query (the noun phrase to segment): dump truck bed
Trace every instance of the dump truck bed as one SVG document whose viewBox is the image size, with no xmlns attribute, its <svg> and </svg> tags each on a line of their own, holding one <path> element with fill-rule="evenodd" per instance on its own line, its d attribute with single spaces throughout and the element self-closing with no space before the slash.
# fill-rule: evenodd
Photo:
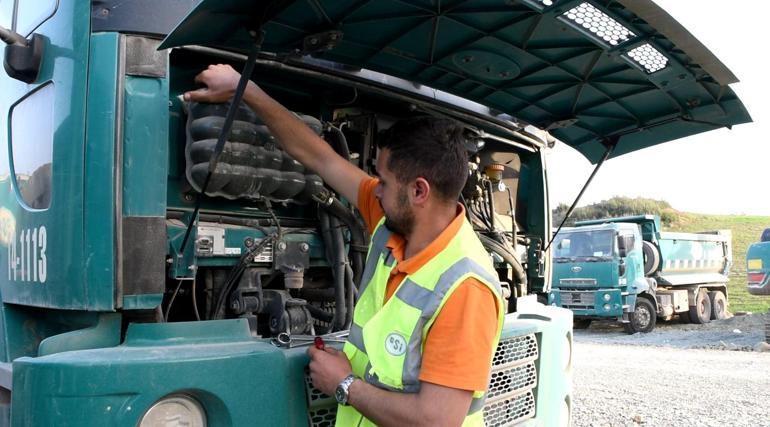
<svg viewBox="0 0 770 427">
<path fill-rule="evenodd" d="M 657 276 L 661 283 L 672 285 L 686 285 L 704 283 L 727 283 L 729 270 L 732 264 L 731 233 L 728 229 L 698 233 L 658 232 L 657 245 L 660 251 L 661 259 L 661 267 Z"/>
</svg>

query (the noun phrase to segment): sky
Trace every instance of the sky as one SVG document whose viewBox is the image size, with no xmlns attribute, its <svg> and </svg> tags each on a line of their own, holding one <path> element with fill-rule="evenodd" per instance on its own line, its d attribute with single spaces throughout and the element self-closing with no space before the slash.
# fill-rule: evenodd
<svg viewBox="0 0 770 427">
<path fill-rule="evenodd" d="M 577 206 L 583 206 L 616 196 L 642 197 L 668 201 L 676 210 L 709 214 L 770 215 L 770 76 L 770 62 L 767 48 L 770 2 L 758 0 L 654 0 L 695 36 L 731 70 L 741 82 L 730 85 L 743 102 L 754 122 L 709 132 L 655 146 L 606 161 Z M 559 203 L 571 204 L 594 167 L 577 151 L 560 142 L 547 154 L 552 208 Z"/>
</svg>

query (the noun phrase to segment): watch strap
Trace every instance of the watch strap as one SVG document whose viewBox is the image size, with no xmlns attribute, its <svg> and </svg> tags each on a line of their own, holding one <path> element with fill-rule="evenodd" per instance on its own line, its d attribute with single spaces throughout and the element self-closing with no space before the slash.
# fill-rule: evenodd
<svg viewBox="0 0 770 427">
<path fill-rule="evenodd" d="M 336 389 L 343 393 L 335 393 L 336 395 L 335 397 L 339 404 L 343 405 L 347 405 L 349 398 L 349 389 L 352 384 L 357 378 L 354 374 L 350 374 L 341 381 Z"/>
</svg>

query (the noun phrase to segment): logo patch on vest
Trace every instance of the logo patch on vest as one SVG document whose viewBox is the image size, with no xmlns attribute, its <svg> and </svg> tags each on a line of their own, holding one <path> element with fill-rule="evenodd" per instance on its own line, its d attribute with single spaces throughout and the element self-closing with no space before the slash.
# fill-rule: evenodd
<svg viewBox="0 0 770 427">
<path fill-rule="evenodd" d="M 398 356 L 403 355 L 406 351 L 407 344 L 405 338 L 400 335 L 396 333 L 390 333 L 385 340 L 385 348 L 388 353 L 394 356 Z"/>
</svg>

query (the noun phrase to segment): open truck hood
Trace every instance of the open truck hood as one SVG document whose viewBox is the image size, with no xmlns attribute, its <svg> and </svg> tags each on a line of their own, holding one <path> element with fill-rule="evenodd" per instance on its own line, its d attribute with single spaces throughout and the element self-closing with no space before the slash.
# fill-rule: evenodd
<svg viewBox="0 0 770 427">
<path fill-rule="evenodd" d="M 466 98 L 546 130 L 596 164 L 610 145 L 614 145 L 612 157 L 698 133 L 751 121 L 748 112 L 729 86 L 738 79 L 707 49 L 660 7 L 648 0 L 407 0 L 203 0 L 168 36 L 161 46 L 204 45 L 245 52 L 253 43 L 248 31 L 264 30 L 263 50 L 279 54 L 306 55 L 392 75 Z"/>
</svg>

